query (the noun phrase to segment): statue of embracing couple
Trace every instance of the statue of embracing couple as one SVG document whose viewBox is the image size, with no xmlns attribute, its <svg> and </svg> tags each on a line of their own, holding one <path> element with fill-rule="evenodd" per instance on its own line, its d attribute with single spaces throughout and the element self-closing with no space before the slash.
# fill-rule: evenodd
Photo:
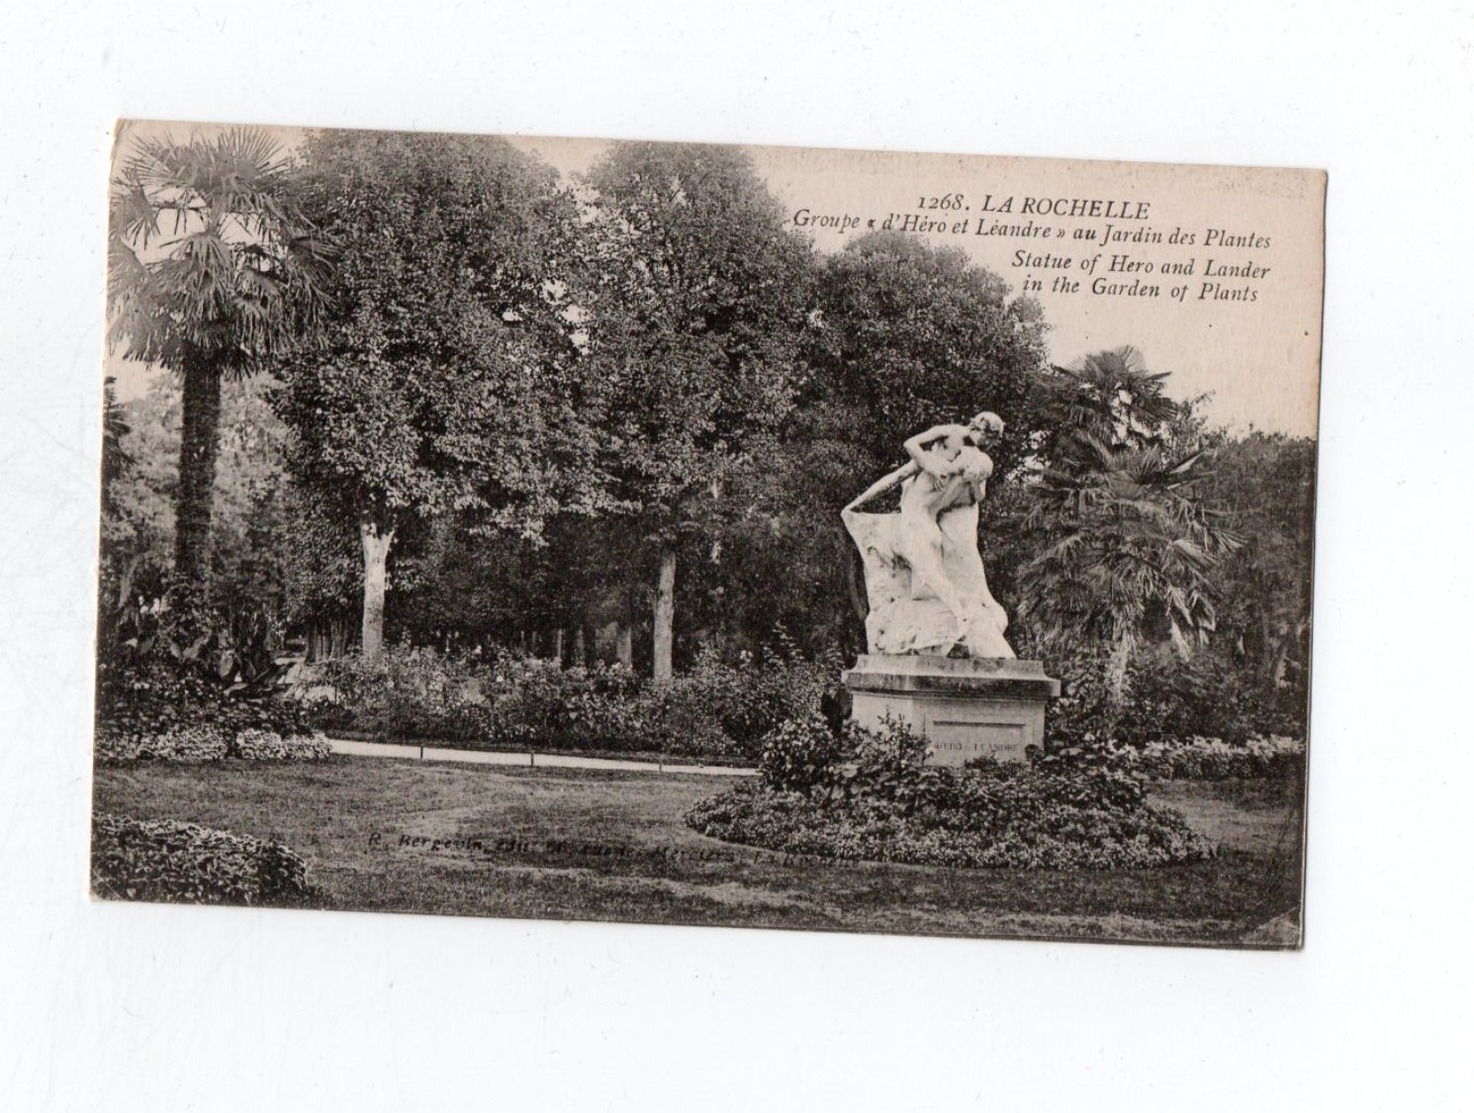
<svg viewBox="0 0 1474 1113">
<path fill-rule="evenodd" d="M 988 590 L 977 538 L 979 507 L 994 467 L 986 450 L 997 442 L 1005 426 L 997 414 L 984 411 L 965 425 L 939 424 L 905 441 L 909 461 L 872 485 L 844 508 L 840 515 L 864 557 L 870 613 L 866 625 L 871 653 L 963 655 L 975 658 L 1011 658 L 1016 655 L 1003 637 L 1008 618 Z M 901 488 L 899 514 L 862 513 L 859 508 L 899 484 Z"/>
</svg>

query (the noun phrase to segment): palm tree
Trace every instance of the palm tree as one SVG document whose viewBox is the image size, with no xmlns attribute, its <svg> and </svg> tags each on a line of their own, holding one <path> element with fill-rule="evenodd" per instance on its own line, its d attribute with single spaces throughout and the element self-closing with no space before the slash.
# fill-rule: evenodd
<svg viewBox="0 0 1474 1113">
<path fill-rule="evenodd" d="M 111 186 L 109 240 L 109 347 L 133 358 L 162 365 L 179 375 L 183 388 L 183 422 L 176 518 L 175 575 L 182 584 L 200 584 L 208 571 L 209 537 L 222 379 L 249 373 L 263 357 L 302 340 L 311 330 L 323 306 L 329 247 L 301 217 L 290 195 L 290 159 L 281 146 L 259 129 L 236 128 L 182 142 L 169 138 L 135 138 Z"/>
<path fill-rule="evenodd" d="M 1036 483 L 1037 495 L 1027 523 L 1042 543 L 1036 555 L 1020 572 L 1021 615 L 1047 644 L 1078 640 L 1108 647 L 1105 681 L 1111 727 L 1124 705 L 1131 659 L 1150 621 L 1163 619 L 1178 652 L 1187 657 L 1216 625 L 1214 571 L 1222 555 L 1239 545 L 1223 513 L 1208 506 L 1200 494 L 1202 453 L 1182 445 L 1192 424 L 1190 409 L 1162 394 L 1163 374 L 1147 374 L 1134 348 L 1090 356 L 1071 370 L 1059 369 L 1053 409 L 1055 424 Z"/>
<path fill-rule="evenodd" d="M 1142 352 L 1130 345 L 1087 355 L 1070 367 L 1054 367 L 1044 381 L 1046 425 L 1050 432 L 1042 455 L 1058 465 L 1070 464 L 1086 470 L 1092 465 L 1093 451 L 1083 439 L 1089 437 L 1109 446 L 1145 448 L 1165 445 L 1185 407 L 1165 395 L 1164 388 L 1169 372 L 1148 372 Z"/>
</svg>

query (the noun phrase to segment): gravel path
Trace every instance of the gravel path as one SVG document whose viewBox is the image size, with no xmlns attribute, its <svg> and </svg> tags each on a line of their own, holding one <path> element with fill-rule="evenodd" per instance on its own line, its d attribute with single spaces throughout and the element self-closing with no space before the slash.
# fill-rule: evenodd
<svg viewBox="0 0 1474 1113">
<path fill-rule="evenodd" d="M 577 756 L 573 755 L 493 752 L 358 741 L 329 738 L 333 752 L 358 756 L 393 758 L 408 758 L 417 760 L 502 765 L 623 770 L 656 773 L 684 773 L 721 776 L 747 776 L 756 774 L 756 769 L 737 766 L 670 764 Z"/>
</svg>

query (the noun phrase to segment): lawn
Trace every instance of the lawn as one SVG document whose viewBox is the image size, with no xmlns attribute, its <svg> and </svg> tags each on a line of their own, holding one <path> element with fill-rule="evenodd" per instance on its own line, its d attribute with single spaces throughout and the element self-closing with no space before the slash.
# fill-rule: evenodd
<svg viewBox="0 0 1474 1113">
<path fill-rule="evenodd" d="M 1296 794 L 1250 783 L 1166 784 L 1155 793 L 1221 846 L 1213 861 L 1152 870 L 1051 872 L 965 870 L 797 859 L 711 839 L 686 828 L 681 815 L 693 802 L 721 791 L 728 780 L 691 774 L 493 767 L 337 756 L 326 762 L 302 765 L 229 761 L 203 766 L 145 763 L 96 770 L 96 807 L 145 819 L 174 818 L 284 842 L 307 858 L 318 908 L 932 934 L 1267 946 L 1293 945 L 1298 935 L 1300 832 Z"/>
</svg>

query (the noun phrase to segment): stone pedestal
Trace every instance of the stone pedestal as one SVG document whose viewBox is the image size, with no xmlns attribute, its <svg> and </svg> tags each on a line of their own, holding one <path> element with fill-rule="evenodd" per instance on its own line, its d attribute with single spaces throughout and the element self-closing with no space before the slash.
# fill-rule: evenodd
<svg viewBox="0 0 1474 1113">
<path fill-rule="evenodd" d="M 1060 694 L 1060 682 L 1045 675 L 1041 663 L 1008 658 L 986 659 L 953 659 L 941 656 L 866 654 L 843 676 L 852 698 L 852 717 L 858 725 L 876 730 L 888 716 L 927 736 L 931 744 L 928 761 L 956 766 L 985 753 L 1005 762 L 1026 760 L 1026 746 L 1042 745 L 1046 704 Z"/>
</svg>

